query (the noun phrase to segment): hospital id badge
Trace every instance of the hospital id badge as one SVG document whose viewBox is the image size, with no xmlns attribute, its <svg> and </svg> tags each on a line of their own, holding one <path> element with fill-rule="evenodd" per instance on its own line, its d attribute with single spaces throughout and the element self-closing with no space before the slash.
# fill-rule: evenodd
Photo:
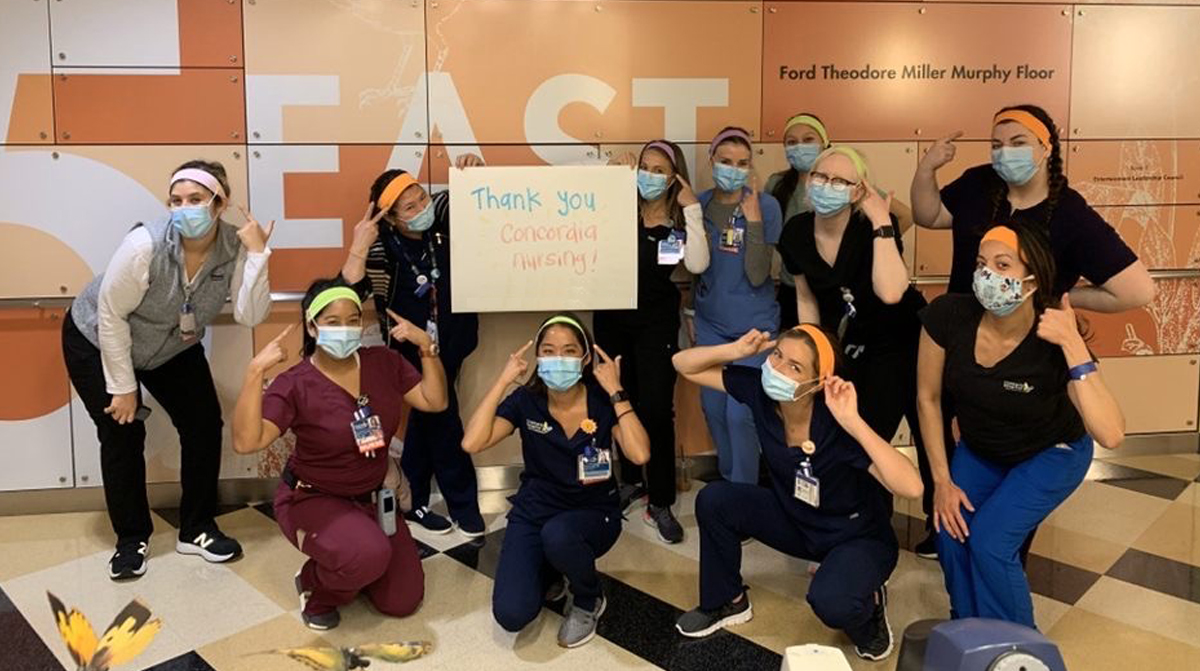
<svg viewBox="0 0 1200 671">
<path fill-rule="evenodd" d="M 594 450 L 591 456 L 584 454 L 578 457 L 578 468 L 579 480 L 581 484 L 592 484 L 609 480 L 612 474 L 611 450 L 606 449 Z"/>
<path fill-rule="evenodd" d="M 431 319 L 426 322 L 425 330 L 434 345 L 439 345 L 439 334 L 437 322 Z"/>
<path fill-rule="evenodd" d="M 684 254 L 684 242 L 672 234 L 667 239 L 659 241 L 658 246 L 658 254 L 657 261 L 659 265 L 676 265 L 683 260 Z"/>
<path fill-rule="evenodd" d="M 797 469 L 795 475 L 794 497 L 799 500 L 815 508 L 819 508 L 819 490 L 820 486 L 819 479 L 814 476 L 805 474 L 803 470 Z"/>
<path fill-rule="evenodd" d="M 744 234 L 744 230 L 734 227 L 722 230 L 719 239 L 719 247 L 720 251 L 731 253 L 736 253 L 740 250 Z"/>
<path fill-rule="evenodd" d="M 352 421 L 351 426 L 356 442 L 361 453 L 373 456 L 373 451 L 385 447 L 384 435 L 379 417 L 373 414 L 365 418 Z"/>
<path fill-rule="evenodd" d="M 182 307 L 179 320 L 180 335 L 184 342 L 191 342 L 196 339 L 197 329 L 195 313 L 190 304 L 186 303 Z"/>
</svg>

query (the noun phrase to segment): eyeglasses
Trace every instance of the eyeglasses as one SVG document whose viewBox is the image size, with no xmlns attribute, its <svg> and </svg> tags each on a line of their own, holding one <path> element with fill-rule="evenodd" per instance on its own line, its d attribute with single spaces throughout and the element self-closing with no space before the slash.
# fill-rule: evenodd
<svg viewBox="0 0 1200 671">
<path fill-rule="evenodd" d="M 841 192 L 859 185 L 857 182 L 852 182 L 836 177 L 831 177 L 822 173 L 816 172 L 811 172 L 809 178 L 811 184 L 815 186 L 823 186 L 827 184 L 835 191 Z"/>
</svg>

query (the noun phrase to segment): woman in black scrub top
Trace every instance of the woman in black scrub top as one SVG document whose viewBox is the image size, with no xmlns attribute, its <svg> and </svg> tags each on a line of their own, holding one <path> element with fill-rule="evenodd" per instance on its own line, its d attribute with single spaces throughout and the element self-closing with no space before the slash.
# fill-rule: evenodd
<svg viewBox="0 0 1200 671">
<path fill-rule="evenodd" d="M 1054 295 L 1070 291 L 1070 301 L 1074 308 L 1112 314 L 1146 305 L 1153 299 L 1156 290 L 1148 271 L 1110 225 L 1066 182 L 1058 128 L 1047 112 L 1034 104 L 1005 107 L 992 118 L 992 162 L 966 170 L 961 176 L 940 190 L 935 172 L 953 160 L 960 131 L 937 141 L 920 161 L 911 186 L 912 214 L 917 225 L 932 229 L 951 229 L 953 234 L 953 257 L 948 292 L 970 294 L 977 251 L 984 232 L 994 225 L 1017 221 L 1037 224 L 1047 236 L 1056 267 Z M 927 459 L 920 460 L 926 490 L 925 513 L 930 518 L 932 484 Z M 953 399 L 946 397 L 942 415 L 948 426 L 954 416 Z M 921 545 L 921 556 L 935 556 L 931 537 Z M 1089 283 L 1078 284 L 1081 277 Z"/>
<path fill-rule="evenodd" d="M 623 508 L 648 495 L 643 520 L 655 528 L 662 542 L 677 543 L 683 541 L 683 529 L 671 511 L 676 499 L 675 474 L 674 390 L 677 376 L 670 360 L 678 348 L 681 296 L 673 277 L 682 262 L 689 273 L 698 274 L 706 270 L 709 260 L 701 207 L 688 182 L 687 168 L 682 151 L 673 143 L 662 139 L 645 144 L 639 155 L 627 154 L 613 159 L 612 163 L 629 165 L 637 169 L 638 204 L 638 301 L 636 310 L 598 311 L 593 318 L 597 344 L 614 357 L 623 357 L 622 382 L 634 404 L 641 410 L 651 442 L 651 458 L 644 471 L 622 455 L 620 473 Z"/>
<path fill-rule="evenodd" d="M 882 660 L 891 653 L 893 637 L 887 618 L 887 581 L 898 560 L 898 543 L 891 524 L 893 494 L 914 499 L 921 495 L 921 479 L 913 464 L 873 430 L 858 413 L 855 386 L 835 376 L 836 342 L 813 324 L 804 324 L 782 333 L 776 344 L 766 332 L 752 331 L 730 344 L 689 349 L 676 355 L 675 366 L 689 381 L 725 392 L 750 408 L 769 474 L 770 487 L 724 481 L 710 483 L 699 493 L 695 509 L 700 531 L 700 606 L 680 617 L 676 628 L 688 637 L 705 637 L 723 626 L 750 621 L 752 608 L 740 575 L 742 542 L 750 537 L 788 555 L 820 562 L 806 597 L 818 617 L 829 627 L 845 630 L 863 659 Z M 760 369 L 730 364 L 769 350 L 770 355 Z"/>
<path fill-rule="evenodd" d="M 615 544 L 620 532 L 621 518 L 617 485 L 612 473 L 614 443 L 636 465 L 645 464 L 650 455 L 649 438 L 621 384 L 620 358 L 612 359 L 596 346 L 582 322 L 565 312 L 545 320 L 534 339 L 510 356 L 506 365 L 469 420 L 461 447 L 471 454 L 488 449 L 516 431 L 520 432 L 524 468 L 510 514 L 497 568 L 493 598 L 493 614 L 498 624 L 509 632 L 518 632 L 537 617 L 544 600 L 555 601 L 569 590 L 572 597 L 557 637 L 562 647 L 576 647 L 592 639 L 606 604 L 594 563 Z M 537 356 L 536 375 L 504 397 L 507 389 L 525 375 L 529 365 L 524 355 L 532 347 Z"/>
</svg>

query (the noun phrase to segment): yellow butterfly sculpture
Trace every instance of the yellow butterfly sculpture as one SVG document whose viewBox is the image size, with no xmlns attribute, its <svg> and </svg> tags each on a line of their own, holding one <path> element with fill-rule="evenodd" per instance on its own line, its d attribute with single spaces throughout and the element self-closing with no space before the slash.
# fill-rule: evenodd
<svg viewBox="0 0 1200 671">
<path fill-rule="evenodd" d="M 58 630 L 79 671 L 106 671 L 129 661 L 144 651 L 161 629 L 161 621 L 157 619 L 151 620 L 151 611 L 136 598 L 121 610 L 99 640 L 86 616 L 74 607 L 69 611 L 55 595 L 47 592 Z"/>
<path fill-rule="evenodd" d="M 316 671 L 351 671 L 368 668 L 373 660 L 394 663 L 402 663 L 414 660 L 431 652 L 434 646 L 428 642 L 406 642 L 402 643 L 367 644 L 350 648 L 316 647 L 275 650 L 257 654 L 276 654 L 283 655 L 295 660 Z"/>
</svg>

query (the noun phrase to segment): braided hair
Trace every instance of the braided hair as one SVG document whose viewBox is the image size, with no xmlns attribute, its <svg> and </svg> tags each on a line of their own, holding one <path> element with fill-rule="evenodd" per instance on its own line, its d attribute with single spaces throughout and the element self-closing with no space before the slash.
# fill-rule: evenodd
<svg viewBox="0 0 1200 671">
<path fill-rule="evenodd" d="M 1048 178 L 1048 195 L 1046 199 L 1045 218 L 1040 222 L 1032 222 L 1042 227 L 1043 231 L 1048 235 L 1052 219 L 1062 192 L 1067 185 L 1067 178 L 1064 172 L 1061 146 L 1058 128 L 1047 112 L 1040 107 L 1030 104 L 1022 104 L 1003 108 L 1000 112 L 1019 110 L 1031 114 L 1045 125 L 1050 135 L 1050 153 L 1046 163 Z M 993 172 L 990 193 L 992 205 L 992 215 L 989 222 L 998 221 L 1001 206 L 1008 194 L 1008 184 Z"/>
</svg>

